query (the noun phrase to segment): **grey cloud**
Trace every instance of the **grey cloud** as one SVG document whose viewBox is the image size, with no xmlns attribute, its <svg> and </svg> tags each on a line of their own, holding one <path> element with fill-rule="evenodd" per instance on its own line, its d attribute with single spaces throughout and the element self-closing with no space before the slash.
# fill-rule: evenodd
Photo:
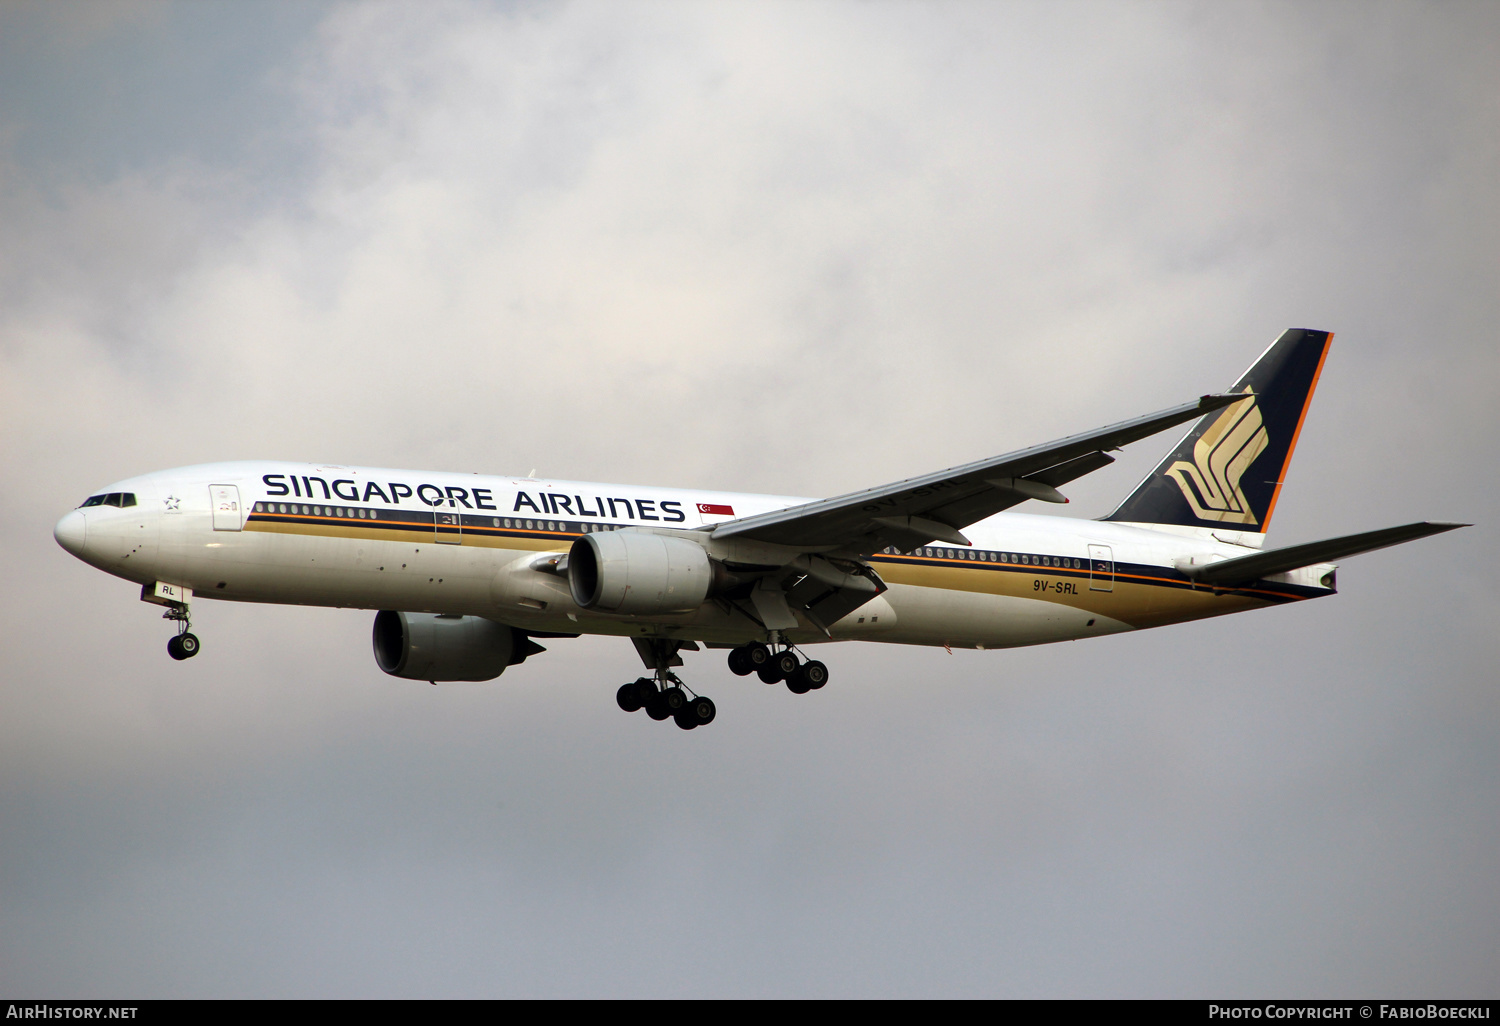
<svg viewBox="0 0 1500 1026">
<path fill-rule="evenodd" d="M 1286 6 L 493 6 L 348 5 L 277 20 L 223 60 L 154 57 L 243 28 L 237 8 L 168 6 L 70 37 L 28 8 L 26 32 L 83 82 L 115 82 L 126 107 L 174 97 L 131 139 L 96 131 L 103 107 L 32 61 L 6 65 L 26 96 L 0 110 L 0 512 L 11 563 L 0 688 L 0 981 L 27 992 L 236 995 L 1486 995 L 1496 984 L 1496 586 L 1490 441 L 1496 437 L 1496 17 L 1490 5 Z M 1349 561 L 1337 599 L 1105 640 L 996 654 L 838 647 L 831 687 L 803 699 L 731 678 L 712 654 L 687 667 L 722 709 L 710 732 L 662 731 L 612 708 L 612 687 L 637 671 L 629 648 L 604 640 L 566 641 L 492 685 L 437 689 L 387 679 L 370 664 L 367 614 L 201 603 L 202 658 L 170 665 L 155 610 L 51 544 L 53 519 L 105 480 L 202 460 L 265 456 L 828 494 L 1058 436 L 1224 387 L 1280 330 L 1294 324 L 1339 332 L 1272 531 L 1284 543 L 1426 517 L 1477 521 L 1467 531 Z M 1081 515 L 1103 514 L 1166 449 L 1158 438 L 1069 490 Z"/>
</svg>

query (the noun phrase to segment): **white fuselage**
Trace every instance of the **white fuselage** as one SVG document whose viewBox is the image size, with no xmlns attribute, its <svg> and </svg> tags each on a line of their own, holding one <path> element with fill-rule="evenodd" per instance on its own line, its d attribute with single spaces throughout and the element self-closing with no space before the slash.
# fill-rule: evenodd
<svg viewBox="0 0 1500 1026">
<path fill-rule="evenodd" d="M 60 544 L 93 566 L 153 589 L 159 582 L 190 590 L 194 598 L 473 615 L 533 631 L 661 637 L 738 644 L 763 634 L 753 622 L 727 604 L 710 602 L 691 613 L 652 618 L 592 612 L 575 604 L 565 579 L 546 569 L 545 555 L 566 552 L 576 538 L 600 530 L 698 531 L 705 526 L 807 502 L 790 497 L 310 464 L 239 462 L 187 467 L 117 482 L 105 493 L 134 496 L 135 505 L 94 505 L 67 513 L 55 529 Z M 808 622 L 788 634 L 793 641 L 853 640 L 984 648 L 1026 645 L 1100 635 L 1327 594 L 1333 589 L 1319 584 L 1327 565 L 1302 569 L 1235 591 L 1192 586 L 1181 572 L 1184 565 L 1243 555 L 1249 550 L 1212 538 L 1081 519 L 1002 513 L 965 529 L 974 548 L 925 547 L 907 555 L 887 550 L 868 559 L 890 589 L 831 626 L 828 633 Z"/>
</svg>

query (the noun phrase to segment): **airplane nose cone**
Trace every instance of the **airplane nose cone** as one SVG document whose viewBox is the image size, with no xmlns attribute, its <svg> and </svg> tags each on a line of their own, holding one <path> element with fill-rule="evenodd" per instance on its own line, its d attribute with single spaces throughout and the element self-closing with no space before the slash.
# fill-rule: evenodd
<svg viewBox="0 0 1500 1026">
<path fill-rule="evenodd" d="M 76 557 L 83 558 L 87 547 L 86 528 L 86 519 L 81 510 L 74 509 L 62 517 L 57 523 L 54 529 L 54 536 L 60 546 Z"/>
</svg>

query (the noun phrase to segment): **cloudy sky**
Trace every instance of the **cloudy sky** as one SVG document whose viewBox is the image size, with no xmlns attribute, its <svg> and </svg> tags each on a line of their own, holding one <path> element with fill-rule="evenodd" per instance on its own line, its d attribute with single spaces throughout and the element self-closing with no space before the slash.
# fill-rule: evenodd
<svg viewBox="0 0 1500 1026">
<path fill-rule="evenodd" d="M 7 3 L 0 14 L 0 523 L 10 562 L 0 657 L 0 990 L 46 996 L 1493 996 L 1500 986 L 1500 593 L 1494 448 L 1500 434 L 1500 9 L 1491 3 L 923 4 Z M 157 610 L 53 544 L 53 521 L 104 482 L 192 462 L 264 457 L 826 495 L 1005 451 L 1146 412 L 1227 385 L 1284 327 L 1338 333 L 1270 537 L 1279 545 L 1422 519 L 1474 521 L 1471 529 L 1346 561 L 1335 599 L 1084 643 L 991 653 L 839 647 L 828 689 L 802 698 L 731 676 L 716 653 L 688 657 L 688 678 L 719 703 L 717 723 L 690 734 L 617 711 L 612 691 L 640 665 L 622 641 L 566 640 L 492 684 L 435 688 L 383 676 L 370 658 L 366 612 L 199 604 L 200 659 L 171 663 Z M 1103 515 L 1172 442 L 1161 436 L 1070 489 L 1077 516 Z"/>
</svg>

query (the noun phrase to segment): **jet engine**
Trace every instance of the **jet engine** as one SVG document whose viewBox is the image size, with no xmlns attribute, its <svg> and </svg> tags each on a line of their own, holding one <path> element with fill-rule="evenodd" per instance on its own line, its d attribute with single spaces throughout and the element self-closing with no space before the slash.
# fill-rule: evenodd
<svg viewBox="0 0 1500 1026">
<path fill-rule="evenodd" d="M 693 611 L 703 604 L 709 593 L 714 574 L 708 555 L 701 545 L 686 539 L 629 531 L 591 533 L 575 541 L 569 552 L 567 570 L 570 591 L 574 601 L 584 609 L 631 615 L 660 615 Z"/>
<path fill-rule="evenodd" d="M 499 676 L 505 669 L 544 649 L 518 630 L 480 617 L 401 612 L 386 610 L 376 613 L 372 636 L 374 653 L 378 666 L 388 674 L 406 679 L 436 681 L 487 681 Z"/>
</svg>

